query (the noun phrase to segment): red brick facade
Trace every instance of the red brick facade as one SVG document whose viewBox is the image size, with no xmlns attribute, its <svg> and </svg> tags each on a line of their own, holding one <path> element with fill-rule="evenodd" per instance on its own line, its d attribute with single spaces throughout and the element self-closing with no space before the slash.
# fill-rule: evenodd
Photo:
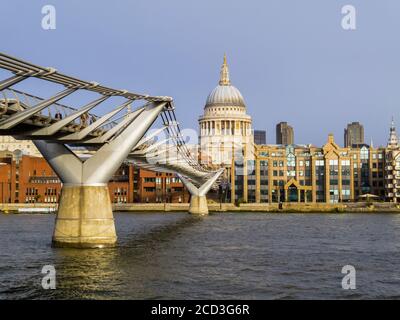
<svg viewBox="0 0 400 320">
<path fill-rule="evenodd" d="M 28 156 L 23 155 L 19 160 L 11 152 L 2 152 L 0 155 L 0 203 L 53 203 L 58 202 L 61 189 L 61 182 L 44 158 Z M 152 172 L 135 167 L 132 165 L 125 164 L 120 167 L 109 183 L 109 188 L 111 201 L 115 203 L 149 202 L 180 202 L 184 203 L 189 201 L 189 194 L 177 177 L 172 174 Z"/>
</svg>

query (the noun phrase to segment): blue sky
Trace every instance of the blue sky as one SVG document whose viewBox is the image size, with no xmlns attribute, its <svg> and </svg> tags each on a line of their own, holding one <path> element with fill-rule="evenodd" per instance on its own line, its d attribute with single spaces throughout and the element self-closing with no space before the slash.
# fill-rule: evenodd
<svg viewBox="0 0 400 320">
<path fill-rule="evenodd" d="M 400 42 L 398 38 L 400 27 L 400 2 L 396 0 L 266 0 L 262 1 L 208 0 L 197 1 L 169 0 L 60 1 L 6 0 L 0 4 L 2 37 L 1 51 L 41 65 L 52 66 L 63 72 L 88 80 L 95 80 L 108 86 L 156 95 L 168 95 L 174 97 L 180 122 L 184 128 L 197 128 L 197 119 L 202 112 L 207 95 L 217 83 L 223 54 L 227 53 L 232 83 L 243 93 L 254 128 L 267 130 L 267 142 L 275 143 L 275 123 L 287 120 L 295 129 L 295 142 L 321 144 L 326 141 L 328 133 L 333 132 L 339 145 L 343 145 L 343 130 L 347 122 L 359 121 L 364 124 L 367 143 L 372 136 L 375 145 L 386 144 L 391 116 L 400 123 Z M 350 3 L 357 9 L 357 30 L 345 31 L 341 26 L 341 7 Z M 41 29 L 42 5 L 53 4 L 57 11 L 57 30 Z"/>
</svg>

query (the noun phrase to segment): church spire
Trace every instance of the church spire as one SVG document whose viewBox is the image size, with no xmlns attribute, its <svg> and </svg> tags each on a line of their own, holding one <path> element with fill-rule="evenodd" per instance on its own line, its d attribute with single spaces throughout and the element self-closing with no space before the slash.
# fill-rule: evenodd
<svg viewBox="0 0 400 320">
<path fill-rule="evenodd" d="M 220 85 L 224 85 L 226 86 L 230 85 L 229 72 L 228 66 L 227 63 L 226 54 L 224 54 L 224 58 L 222 68 L 221 66 L 220 79 L 219 83 Z"/>
<path fill-rule="evenodd" d="M 394 119 L 392 115 L 392 118 L 390 130 L 390 134 L 388 142 L 388 147 L 394 147 L 394 148 L 398 147 L 398 139 L 395 126 Z"/>
</svg>

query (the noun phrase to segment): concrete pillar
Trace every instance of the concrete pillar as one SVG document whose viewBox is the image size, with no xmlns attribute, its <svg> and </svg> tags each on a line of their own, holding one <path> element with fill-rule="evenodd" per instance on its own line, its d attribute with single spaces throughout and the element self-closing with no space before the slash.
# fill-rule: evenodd
<svg viewBox="0 0 400 320">
<path fill-rule="evenodd" d="M 206 196 L 199 196 L 193 195 L 192 194 L 190 203 L 189 212 L 190 214 L 201 215 L 208 215 L 208 208 Z"/>
<path fill-rule="evenodd" d="M 97 186 L 71 185 L 64 185 L 62 189 L 60 200 L 52 242 L 55 247 L 95 248 L 115 246 L 117 239 L 109 193 L 107 185 Z"/>
</svg>

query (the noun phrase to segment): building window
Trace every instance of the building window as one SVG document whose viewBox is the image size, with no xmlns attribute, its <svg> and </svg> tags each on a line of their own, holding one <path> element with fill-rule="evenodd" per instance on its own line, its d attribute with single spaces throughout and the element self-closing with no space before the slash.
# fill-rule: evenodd
<svg viewBox="0 0 400 320">
<path fill-rule="evenodd" d="M 268 202 L 268 161 L 260 161 L 260 202 Z"/>
<path fill-rule="evenodd" d="M 248 183 L 247 190 L 247 201 L 250 203 L 254 203 L 256 200 L 256 184 L 255 165 L 255 161 L 253 160 L 248 160 L 247 163 L 247 185 Z"/>
</svg>

